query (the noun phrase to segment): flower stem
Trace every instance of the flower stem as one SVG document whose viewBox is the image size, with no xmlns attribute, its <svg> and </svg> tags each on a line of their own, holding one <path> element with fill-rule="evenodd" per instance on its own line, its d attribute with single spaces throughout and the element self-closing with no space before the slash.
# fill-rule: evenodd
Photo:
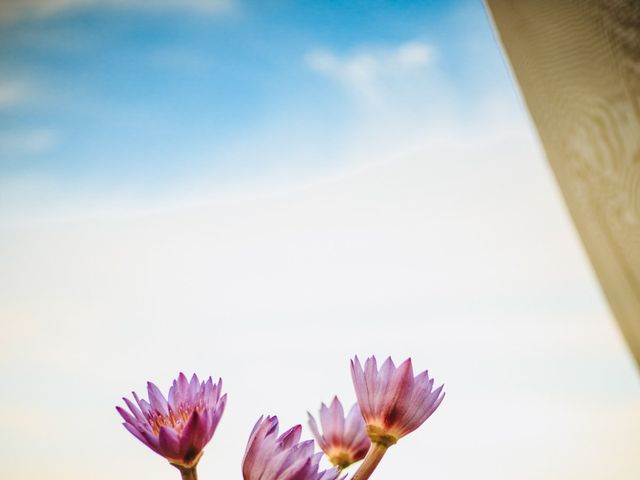
<svg viewBox="0 0 640 480">
<path fill-rule="evenodd" d="M 196 480 L 198 479 L 197 472 L 195 467 L 188 469 L 180 469 L 181 474 L 182 476 L 182 480 Z"/>
<path fill-rule="evenodd" d="M 379 443 L 373 442 L 363 462 L 350 480 L 367 480 L 371 475 L 381 460 L 388 448 L 389 447 Z"/>
</svg>

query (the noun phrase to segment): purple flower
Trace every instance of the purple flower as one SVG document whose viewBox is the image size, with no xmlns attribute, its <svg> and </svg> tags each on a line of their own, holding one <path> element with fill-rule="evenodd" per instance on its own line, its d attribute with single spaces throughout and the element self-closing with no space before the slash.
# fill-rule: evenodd
<svg viewBox="0 0 640 480">
<path fill-rule="evenodd" d="M 344 411 L 341 403 L 336 395 L 328 408 L 323 402 L 321 405 L 319 417 L 323 432 L 321 436 L 315 418 L 309 413 L 309 425 L 317 443 L 332 463 L 342 469 L 364 458 L 371 444 L 365 429 L 365 424 L 357 404 L 353 405 L 345 419 Z"/>
<path fill-rule="evenodd" d="M 200 382 L 195 374 L 188 380 L 181 372 L 169 390 L 168 402 L 155 384 L 148 382 L 147 386 L 149 401 L 139 399 L 136 393 L 132 392 L 136 405 L 125 397 L 123 400 L 131 413 L 120 407 L 115 407 L 126 422 L 122 423 L 129 432 L 154 451 L 168 459 L 171 464 L 181 469 L 193 469 L 200 459 L 203 449 L 213 436 L 226 404 L 226 394 L 221 397 L 222 379 L 214 384 L 210 376 L 206 382 Z"/>
<path fill-rule="evenodd" d="M 319 462 L 323 453 L 314 454 L 313 440 L 300 442 L 301 426 L 297 425 L 278 436 L 278 417 L 260 417 L 253 429 L 248 441 L 243 461 L 243 480 L 335 480 L 340 472 L 335 468 L 319 471 Z"/>
<path fill-rule="evenodd" d="M 366 424 L 367 433 L 373 442 L 388 446 L 394 444 L 397 440 L 418 428 L 437 409 L 444 397 L 443 385 L 433 391 L 433 381 L 425 371 L 414 377 L 410 357 L 397 367 L 389 356 L 378 372 L 375 356 L 365 360 L 364 371 L 357 356 L 351 362 L 351 373 L 359 405 Z"/>
</svg>

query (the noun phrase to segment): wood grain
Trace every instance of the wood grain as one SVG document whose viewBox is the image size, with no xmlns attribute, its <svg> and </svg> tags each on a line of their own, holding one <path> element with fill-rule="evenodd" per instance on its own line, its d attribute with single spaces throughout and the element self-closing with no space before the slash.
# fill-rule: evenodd
<svg viewBox="0 0 640 480">
<path fill-rule="evenodd" d="M 495 26 L 570 212 L 612 310 L 636 360 L 640 366 L 640 0 L 485 0 Z"/>
</svg>

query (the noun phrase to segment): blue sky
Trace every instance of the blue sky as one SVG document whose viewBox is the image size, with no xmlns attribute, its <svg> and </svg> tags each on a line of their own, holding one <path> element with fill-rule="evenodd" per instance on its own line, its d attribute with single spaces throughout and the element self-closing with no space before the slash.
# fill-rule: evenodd
<svg viewBox="0 0 640 480">
<path fill-rule="evenodd" d="M 219 8 L 205 9 L 220 2 L 187 2 L 187 9 L 168 2 L 61 2 L 55 9 L 43 10 L 47 2 L 34 1 L 32 10 L 7 7 L 0 29 L 0 94 L 7 98 L 0 105 L 0 176 L 6 181 L 36 178 L 65 189 L 127 186 L 134 189 L 164 188 L 204 177 L 215 183 L 260 175 L 275 169 L 301 173 L 342 161 L 338 152 L 362 119 L 386 114 L 380 104 L 363 112 L 362 107 L 336 75 L 326 75 L 310 66 L 309 56 L 320 50 L 339 60 L 334 70 L 348 67 L 349 60 L 359 55 L 379 57 L 410 42 L 429 48 L 429 59 L 406 76 L 392 79 L 384 93 L 398 104 L 420 112 L 423 120 L 436 118 L 444 108 L 462 119 L 488 93 L 512 88 L 480 1 L 436 2 L 224 2 Z M 398 67 L 380 60 L 371 77 Z M 432 88 L 437 81 L 449 91 L 443 101 L 441 88 Z M 291 149 L 296 141 L 304 145 Z"/>
</svg>

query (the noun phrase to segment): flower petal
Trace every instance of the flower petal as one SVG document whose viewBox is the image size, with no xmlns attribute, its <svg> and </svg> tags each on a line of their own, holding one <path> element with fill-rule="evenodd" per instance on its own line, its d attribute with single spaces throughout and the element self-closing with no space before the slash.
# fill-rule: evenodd
<svg viewBox="0 0 640 480">
<path fill-rule="evenodd" d="M 151 382 L 147 382 L 147 388 L 149 397 L 149 401 L 152 407 L 157 411 L 163 415 L 168 415 L 168 405 L 167 401 L 156 385 Z"/>
<path fill-rule="evenodd" d="M 314 417 L 307 411 L 308 417 L 308 424 L 313 435 L 319 447 L 325 452 L 327 448 L 327 444 L 324 440 L 318 429 L 318 426 Z"/>
<path fill-rule="evenodd" d="M 176 431 L 169 427 L 161 427 L 159 433 L 158 439 L 160 448 L 163 454 L 166 458 L 179 460 L 182 457 L 181 452 L 180 437 Z"/>
</svg>

